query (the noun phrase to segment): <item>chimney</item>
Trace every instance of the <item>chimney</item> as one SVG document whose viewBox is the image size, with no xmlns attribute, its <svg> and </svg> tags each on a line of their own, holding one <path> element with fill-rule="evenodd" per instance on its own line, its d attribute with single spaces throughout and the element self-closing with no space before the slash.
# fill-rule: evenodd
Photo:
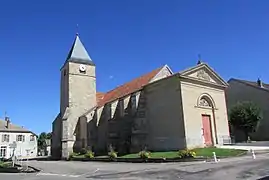
<svg viewBox="0 0 269 180">
<path fill-rule="evenodd" d="M 258 78 L 257 83 L 257 84 L 259 87 L 263 87 L 262 80 L 261 82 L 260 78 Z"/>
<path fill-rule="evenodd" d="M 10 127 L 10 118 L 9 117 L 5 117 L 6 124 L 6 128 L 9 129 Z"/>
</svg>

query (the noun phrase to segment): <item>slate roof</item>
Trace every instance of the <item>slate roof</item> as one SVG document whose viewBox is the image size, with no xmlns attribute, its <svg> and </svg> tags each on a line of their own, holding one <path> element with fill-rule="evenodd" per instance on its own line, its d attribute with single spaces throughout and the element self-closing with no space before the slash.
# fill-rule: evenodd
<svg viewBox="0 0 269 180">
<path fill-rule="evenodd" d="M 15 125 L 10 122 L 9 128 L 6 127 L 6 121 L 4 120 L 0 120 L 0 132 L 30 132 L 32 133 L 30 130 L 26 129 L 21 126 Z"/>
<path fill-rule="evenodd" d="M 159 68 L 154 70 L 133 80 L 122 85 L 106 93 L 97 93 L 97 99 L 98 105 L 96 106 L 100 107 L 104 106 L 106 103 L 111 102 L 117 99 L 121 98 L 137 91 L 141 89 L 150 82 L 150 80 L 156 76 L 157 74 L 163 67 L 161 67 Z"/>
<path fill-rule="evenodd" d="M 78 35 L 76 35 L 76 37 L 70 50 L 66 59 L 66 62 L 74 62 L 87 64 L 94 65 L 94 64 L 86 49 L 85 48 Z"/>
<path fill-rule="evenodd" d="M 263 82 L 262 83 L 262 87 L 259 86 L 256 81 L 251 81 L 238 79 L 232 78 L 227 82 L 229 83 L 231 81 L 235 81 L 240 82 L 244 84 L 248 85 L 261 90 L 265 90 L 269 92 L 269 84 L 267 84 Z"/>
</svg>

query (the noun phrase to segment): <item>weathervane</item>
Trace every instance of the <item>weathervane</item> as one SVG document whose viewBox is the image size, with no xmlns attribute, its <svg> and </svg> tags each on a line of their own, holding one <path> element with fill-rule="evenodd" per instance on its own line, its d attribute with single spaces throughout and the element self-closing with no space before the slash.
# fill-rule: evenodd
<svg viewBox="0 0 269 180">
<path fill-rule="evenodd" d="M 76 27 L 77 25 L 77 29 L 76 32 L 77 30 L 76 34 L 78 37 L 79 33 L 79 25 L 77 23 Z"/>
</svg>

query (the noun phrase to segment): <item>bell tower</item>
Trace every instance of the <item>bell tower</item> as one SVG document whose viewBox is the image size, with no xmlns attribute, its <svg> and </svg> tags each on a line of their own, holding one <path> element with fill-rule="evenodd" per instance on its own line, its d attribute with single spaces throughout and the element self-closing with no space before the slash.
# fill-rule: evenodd
<svg viewBox="0 0 269 180">
<path fill-rule="evenodd" d="M 82 115 L 88 110 L 96 106 L 96 84 L 95 65 L 89 55 L 80 39 L 78 34 L 77 34 L 68 55 L 66 60 L 61 70 L 60 100 L 60 111 L 62 122 L 62 158 L 68 158 L 70 153 L 73 152 L 73 149 L 75 138 L 74 132 L 80 116 Z"/>
</svg>

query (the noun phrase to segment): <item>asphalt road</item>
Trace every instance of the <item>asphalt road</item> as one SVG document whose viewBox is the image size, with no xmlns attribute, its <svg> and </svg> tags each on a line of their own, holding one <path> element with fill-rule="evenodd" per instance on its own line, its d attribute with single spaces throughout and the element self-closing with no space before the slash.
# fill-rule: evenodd
<svg viewBox="0 0 269 180">
<path fill-rule="evenodd" d="M 175 179 L 192 180 L 233 180 L 237 179 L 252 180 L 256 180 L 269 175 L 269 154 L 258 154 L 255 160 L 250 156 L 227 159 L 221 159 L 218 163 L 212 162 L 197 162 L 175 163 L 147 164 L 131 163 L 113 163 L 91 162 L 52 161 L 32 161 L 28 163 L 31 165 L 39 168 L 43 170 L 36 174 L 0 174 L 0 180 L 16 180 L 20 179 L 27 180 L 65 180 L 63 179 L 78 180 L 103 179 L 114 179 L 137 180 L 142 179 L 146 180 L 153 179 L 167 179 L 171 180 Z"/>
</svg>

